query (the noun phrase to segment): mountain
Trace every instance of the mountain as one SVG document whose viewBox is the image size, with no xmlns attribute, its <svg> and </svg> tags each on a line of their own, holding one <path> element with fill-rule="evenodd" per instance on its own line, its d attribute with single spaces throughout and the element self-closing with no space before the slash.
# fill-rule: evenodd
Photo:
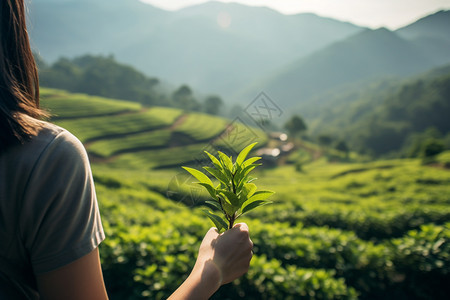
<svg viewBox="0 0 450 300">
<path fill-rule="evenodd" d="M 186 83 L 195 90 L 210 94 L 217 93 L 228 102 L 247 103 L 263 90 L 285 109 L 296 108 L 303 111 L 304 105 L 314 103 L 313 99 L 337 89 L 386 76 L 407 76 L 450 62 L 450 38 L 446 33 L 450 18 L 450 11 L 438 12 L 394 32 L 385 29 L 371 30 L 361 28 L 354 25 L 310 14 L 284 15 L 264 7 L 250 7 L 234 3 L 209 2 L 173 12 L 165 11 L 135 0 L 33 0 L 30 5 L 30 32 L 32 43 L 45 60 L 53 61 L 61 56 L 72 57 L 87 54 L 113 54 L 118 61 L 129 64 L 149 75 L 179 85 Z"/>
<path fill-rule="evenodd" d="M 345 93 L 329 96 L 335 99 L 333 105 L 329 102 L 324 109 L 311 120 L 311 129 L 317 134 L 326 134 L 346 140 L 352 149 L 377 155 L 383 155 L 394 152 L 408 154 L 413 146 L 417 149 L 428 137 L 445 137 L 450 143 L 450 122 L 448 117 L 450 113 L 450 64 L 406 79 L 398 80 L 383 80 L 364 87 L 349 89 Z"/>
<path fill-rule="evenodd" d="M 149 32 L 157 30 L 155 27 L 158 22 L 163 23 L 167 16 L 167 12 L 134 0 L 62 0 L 35 0 L 29 2 L 29 30 L 33 48 L 48 62 L 52 62 L 61 57 L 72 57 L 87 54 L 116 54 L 117 49 L 137 42 Z"/>
<path fill-rule="evenodd" d="M 30 5 L 30 33 L 33 45 L 44 59 L 51 62 L 62 56 L 71 57 L 87 54 L 113 54 L 119 61 L 130 64 L 149 75 L 158 77 L 176 84 L 186 83 L 201 91 L 220 94 L 226 98 L 232 93 L 264 74 L 270 73 L 274 69 L 360 31 L 360 27 L 351 24 L 309 14 L 302 14 L 287 16 L 267 8 L 259 7 L 249 7 L 233 3 L 210 2 L 173 12 L 164 11 L 135 0 L 66 0 L 62 1 L 50 0 L 33 0 Z"/>
<path fill-rule="evenodd" d="M 445 40 L 450 41 L 449 29 L 450 27 L 450 11 L 442 11 L 442 10 L 435 13 L 422 18 L 411 24 L 397 30 L 395 31 L 402 37 L 411 40 L 422 37 L 434 37 Z"/>
<path fill-rule="evenodd" d="M 449 32 L 450 24 L 450 11 L 440 11 L 430 15 L 396 31 L 401 37 L 411 41 L 422 51 L 428 54 L 435 64 L 442 64 L 450 62 L 450 36 Z"/>
<path fill-rule="evenodd" d="M 276 75 L 255 83 L 250 89 L 243 92 L 240 97 L 246 97 L 262 89 L 276 101 L 286 108 L 299 107 L 312 99 L 316 95 L 350 83 L 367 81 L 385 76 L 407 76 L 428 69 L 434 63 L 410 42 L 401 38 L 397 34 L 386 29 L 382 28 L 375 30 L 368 29 L 342 41 L 337 42 L 313 54 L 288 65 Z"/>
</svg>

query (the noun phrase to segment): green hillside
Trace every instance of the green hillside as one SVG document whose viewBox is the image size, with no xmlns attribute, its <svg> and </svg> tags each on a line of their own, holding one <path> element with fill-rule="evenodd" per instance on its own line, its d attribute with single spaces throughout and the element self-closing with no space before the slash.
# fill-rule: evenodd
<svg viewBox="0 0 450 300">
<path fill-rule="evenodd" d="M 395 299 L 411 299 L 423 296 L 435 299 L 445 299 L 449 290 L 445 283 L 450 265 L 450 173 L 448 169 L 421 166 L 418 160 L 383 161 L 364 164 L 331 164 L 320 160 L 305 166 L 302 172 L 296 172 L 292 165 L 271 169 L 263 169 L 256 174 L 259 186 L 276 191 L 273 204 L 256 211 L 243 220 L 249 224 L 255 252 L 249 273 L 239 280 L 220 289 L 213 299 L 367 299 L 372 298 Z M 192 180 L 176 171 L 137 171 L 140 158 L 129 157 L 130 162 L 137 158 L 133 169 L 113 169 L 104 165 L 93 165 L 106 228 L 109 237 L 101 247 L 106 282 L 114 283 L 108 288 L 114 299 L 121 299 L 133 292 L 133 299 L 154 298 L 165 299 L 187 275 L 202 236 L 211 225 L 196 207 L 206 199 L 206 194 L 195 185 Z M 449 152 L 438 159 L 448 160 Z"/>
<path fill-rule="evenodd" d="M 349 86 L 345 89 L 336 90 L 321 97 L 316 97 L 315 102 L 303 107 L 302 111 L 308 118 L 311 130 L 315 134 L 326 133 L 341 139 L 345 139 L 353 150 L 368 153 L 376 156 L 385 155 L 397 156 L 419 155 L 418 150 L 423 142 L 428 138 L 442 139 L 446 147 L 450 149 L 450 89 L 450 66 L 446 66 L 403 80 L 389 78 L 363 86 Z"/>
<path fill-rule="evenodd" d="M 119 61 L 132 65 L 148 75 L 157 77 L 175 84 L 185 83 L 197 90 L 220 95 L 225 98 L 255 78 L 268 73 L 273 69 L 359 31 L 361 28 L 355 25 L 311 14 L 300 14 L 287 16 L 272 9 L 242 5 L 234 3 L 210 2 L 176 11 L 166 11 L 137 0 L 68 0 L 62 1 L 40 0 L 30 2 L 29 9 L 32 25 L 29 29 L 33 45 L 46 61 L 53 62 L 62 56 L 70 58 L 88 53 L 107 55 L 113 54 Z M 231 24 L 219 26 L 218 17 L 230 18 Z"/>
<path fill-rule="evenodd" d="M 434 165 L 423 165 L 419 159 L 404 159 L 357 163 L 327 162 L 324 156 L 304 161 L 301 170 L 290 164 L 273 167 L 262 166 L 256 173 L 258 187 L 275 191 L 272 204 L 250 213 L 243 219 L 249 226 L 255 252 L 248 274 L 230 284 L 222 286 L 213 299 L 446 299 L 450 291 L 448 280 L 450 269 L 450 151 L 436 156 Z M 226 123 L 223 119 L 166 108 L 132 106 L 126 109 L 128 103 L 102 99 L 100 106 L 93 103 L 88 115 L 63 117 L 56 107 L 63 107 L 66 112 L 98 98 L 68 94 L 54 90 L 43 90 L 43 104 L 59 116 L 55 123 L 68 125 L 84 141 L 90 155 L 103 222 L 107 237 L 100 247 L 104 276 L 110 299 L 166 299 L 187 276 L 195 261 L 195 256 L 202 237 L 212 224 L 198 208 L 208 196 L 178 165 L 192 162 L 196 168 L 203 149 L 221 149 L 232 155 L 236 150 L 258 138 L 262 145 L 267 141 L 265 133 L 241 123 Z M 301 148 L 290 154 L 288 161 L 303 156 Z M 116 111 L 103 112 L 107 101 Z"/>
<path fill-rule="evenodd" d="M 186 112 L 179 109 L 160 107 L 144 107 L 137 103 L 90 96 L 83 94 L 71 94 L 63 91 L 51 89 L 42 89 L 42 106 L 51 112 L 55 123 L 69 130 L 83 142 L 94 161 L 106 161 L 111 164 L 125 165 L 129 163 L 143 169 L 173 166 L 179 165 L 197 160 L 200 154 L 208 147 L 220 150 L 238 152 L 246 146 L 242 141 L 258 141 L 261 148 L 267 141 L 267 135 L 259 129 L 248 127 L 244 124 L 236 123 L 226 119 L 200 113 Z"/>
<path fill-rule="evenodd" d="M 59 119 L 72 119 L 99 116 L 105 116 L 129 112 L 135 112 L 141 110 L 141 105 L 136 103 L 116 100 L 112 101 L 106 98 L 90 96 L 83 94 L 68 93 L 64 91 L 51 89 L 40 89 L 41 97 L 43 101 L 42 105 L 48 110 L 54 120 Z"/>
</svg>

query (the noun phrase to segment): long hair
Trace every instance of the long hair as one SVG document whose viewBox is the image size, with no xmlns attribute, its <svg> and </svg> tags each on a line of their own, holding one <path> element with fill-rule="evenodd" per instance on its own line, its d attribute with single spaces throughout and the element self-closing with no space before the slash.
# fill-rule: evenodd
<svg viewBox="0 0 450 300">
<path fill-rule="evenodd" d="M 26 25 L 24 0 L 0 0 L 0 37 L 1 41 L 0 48 L 0 153 L 13 144 L 22 143 L 37 133 L 36 119 L 42 118 L 45 114 L 39 107 L 39 82 L 36 64 L 31 49 Z"/>
</svg>

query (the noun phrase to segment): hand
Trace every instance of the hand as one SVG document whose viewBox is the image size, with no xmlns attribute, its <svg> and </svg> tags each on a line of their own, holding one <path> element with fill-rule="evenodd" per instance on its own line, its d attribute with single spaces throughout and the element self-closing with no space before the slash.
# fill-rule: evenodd
<svg viewBox="0 0 450 300">
<path fill-rule="evenodd" d="M 204 265 L 208 268 L 215 267 L 219 274 L 219 287 L 224 284 L 228 283 L 238 278 L 247 272 L 253 254 L 252 252 L 253 244 L 249 237 L 249 231 L 248 226 L 244 223 L 237 224 L 231 229 L 221 234 L 217 232 L 216 228 L 212 228 L 208 231 L 203 240 L 200 247 L 199 254 L 196 264 Z"/>
<path fill-rule="evenodd" d="M 211 228 L 206 234 L 200 246 L 198 257 L 193 269 L 191 273 L 184 283 L 171 295 L 170 300 L 192 300 L 208 299 L 218 290 L 221 285 L 228 283 L 241 276 L 247 272 L 253 254 L 252 252 L 253 244 L 249 237 L 248 225 L 241 223 L 235 225 L 233 228 L 221 234 L 218 233 L 216 228 Z"/>
</svg>

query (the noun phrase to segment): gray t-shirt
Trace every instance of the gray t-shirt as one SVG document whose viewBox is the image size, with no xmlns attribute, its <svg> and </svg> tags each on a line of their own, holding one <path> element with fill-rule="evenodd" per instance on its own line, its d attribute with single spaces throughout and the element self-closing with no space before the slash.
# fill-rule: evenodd
<svg viewBox="0 0 450 300">
<path fill-rule="evenodd" d="M 13 299 L 39 299 L 34 275 L 51 271 L 77 260 L 95 249 L 104 238 L 91 170 L 86 152 L 80 141 L 67 131 L 50 123 L 42 122 L 43 126 L 38 135 L 23 145 L 15 146 L 0 154 L 0 299 L 4 294 Z"/>
</svg>

